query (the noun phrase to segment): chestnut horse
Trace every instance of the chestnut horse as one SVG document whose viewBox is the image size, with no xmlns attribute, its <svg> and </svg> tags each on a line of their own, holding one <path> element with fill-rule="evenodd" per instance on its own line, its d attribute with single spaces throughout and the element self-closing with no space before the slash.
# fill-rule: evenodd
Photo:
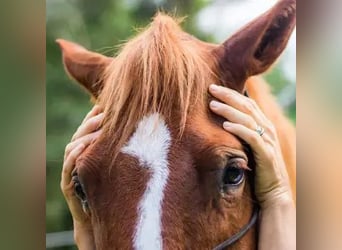
<svg viewBox="0 0 342 250">
<path fill-rule="evenodd" d="M 222 119 L 209 111 L 208 104 L 212 98 L 208 93 L 209 84 L 216 83 L 249 95 L 261 108 L 274 125 L 280 139 L 283 156 L 286 163 L 293 191 L 295 193 L 295 139 L 294 128 L 284 116 L 261 78 L 255 77 L 269 68 L 283 51 L 295 25 L 296 2 L 292 0 L 278 1 L 274 7 L 248 24 L 222 44 L 205 43 L 182 31 L 177 20 L 159 12 L 148 27 L 124 45 L 116 57 L 107 57 L 87 50 L 79 45 L 63 40 L 57 40 L 62 49 L 65 68 L 69 75 L 89 91 L 96 103 L 103 107 L 105 114 L 102 136 L 87 148 L 77 162 L 74 174 L 78 176 L 82 189 L 77 189 L 85 209 L 89 211 L 96 249 L 212 249 L 238 232 L 250 222 L 256 200 L 253 195 L 253 156 L 248 145 L 238 138 L 222 129 Z M 230 249 L 256 249 L 257 241 L 255 225 L 245 234 L 240 236 Z"/>
</svg>

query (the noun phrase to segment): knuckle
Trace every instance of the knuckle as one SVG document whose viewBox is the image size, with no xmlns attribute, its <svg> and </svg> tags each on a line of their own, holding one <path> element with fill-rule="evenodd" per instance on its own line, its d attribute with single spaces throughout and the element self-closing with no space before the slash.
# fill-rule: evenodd
<svg viewBox="0 0 342 250">
<path fill-rule="evenodd" d="M 270 122 L 269 121 L 268 128 L 270 131 L 271 132 L 274 134 L 276 134 L 276 130 L 274 125 Z"/>
<path fill-rule="evenodd" d="M 276 149 L 275 149 L 277 146 L 276 142 L 274 140 L 270 139 L 269 142 L 269 143 L 271 147 L 272 152 L 275 153 L 276 151 Z"/>
<path fill-rule="evenodd" d="M 66 155 L 70 154 L 72 148 L 72 144 L 71 143 L 67 144 L 67 145 L 65 149 L 65 155 Z"/>
<path fill-rule="evenodd" d="M 250 105 L 254 108 L 258 107 L 257 102 L 256 104 L 255 100 L 249 98 Z"/>
<path fill-rule="evenodd" d="M 72 159 L 74 161 L 77 157 L 78 153 L 77 150 L 73 150 L 70 154 L 70 159 Z"/>
<path fill-rule="evenodd" d="M 269 147 L 266 153 L 266 156 L 269 161 L 273 161 L 275 157 L 276 153 L 274 147 Z"/>
<path fill-rule="evenodd" d="M 225 99 L 230 99 L 232 97 L 232 93 L 231 93 L 225 89 L 223 91 L 223 95 Z"/>
<path fill-rule="evenodd" d="M 62 176 L 66 176 L 70 174 L 70 171 L 67 169 L 69 168 L 63 167 L 62 172 Z"/>
<path fill-rule="evenodd" d="M 254 145 L 259 144 L 259 138 L 260 140 L 259 136 L 260 137 L 257 133 L 253 133 L 252 135 L 251 133 L 249 140 L 250 138 L 251 143 L 256 144 Z"/>
<path fill-rule="evenodd" d="M 256 102 L 252 99 L 248 98 L 244 104 L 243 106 L 246 111 L 250 113 L 254 112 L 256 110 L 257 106 Z"/>
<path fill-rule="evenodd" d="M 254 129 L 256 128 L 256 123 L 254 119 L 249 116 L 247 116 L 246 120 L 247 118 L 247 123 L 249 128 Z"/>
<path fill-rule="evenodd" d="M 94 118 L 91 119 L 87 122 L 86 127 L 91 130 L 95 130 L 97 128 L 98 124 L 98 120 Z"/>
<path fill-rule="evenodd" d="M 268 120 L 267 120 L 265 124 L 266 125 L 265 127 L 268 131 L 270 134 L 270 136 L 275 136 L 276 134 L 276 129 L 273 123 Z"/>
<path fill-rule="evenodd" d="M 79 134 L 86 128 L 89 123 L 91 123 L 92 119 L 91 118 L 87 120 L 81 124 L 79 126 L 77 129 L 76 134 L 75 132 L 75 136 Z"/>
<path fill-rule="evenodd" d="M 250 113 L 251 112 L 253 111 L 253 107 L 251 103 L 249 102 L 245 102 L 243 105 L 244 110 Z"/>
<path fill-rule="evenodd" d="M 76 141 L 74 140 L 78 139 L 79 135 L 79 132 L 82 131 L 82 130 L 84 126 L 84 124 L 83 124 L 80 126 L 79 127 L 75 133 L 72 137 L 71 142 Z"/>
<path fill-rule="evenodd" d="M 224 104 L 222 104 L 221 108 L 221 112 L 222 110 L 223 114 L 228 115 L 230 114 L 230 109 L 228 105 Z"/>
<path fill-rule="evenodd" d="M 66 195 L 68 190 L 67 189 L 62 180 L 60 183 L 60 189 L 64 195 Z"/>
</svg>

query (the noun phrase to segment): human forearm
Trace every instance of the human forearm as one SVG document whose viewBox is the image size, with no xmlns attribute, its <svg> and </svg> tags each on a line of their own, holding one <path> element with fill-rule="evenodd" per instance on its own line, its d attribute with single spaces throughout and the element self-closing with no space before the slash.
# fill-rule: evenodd
<svg viewBox="0 0 342 250">
<path fill-rule="evenodd" d="M 295 206 L 291 198 L 287 198 L 277 202 L 275 202 L 271 205 L 266 207 L 261 210 L 261 217 L 259 237 L 259 250 L 292 250 L 296 249 L 296 211 Z"/>
<path fill-rule="evenodd" d="M 93 250 L 97 249 L 95 247 L 92 230 L 91 228 L 87 228 L 78 224 L 78 223 L 74 221 L 74 236 L 75 242 L 79 250 Z"/>
<path fill-rule="evenodd" d="M 70 143 L 66 146 L 65 151 L 61 182 L 61 189 L 65 198 L 73 218 L 74 232 L 74 239 L 78 249 L 83 250 L 94 250 L 95 246 L 91 222 L 91 218 L 89 215 L 89 211 L 85 211 L 82 205 L 82 202 L 75 192 L 75 175 L 73 174 L 76 170 L 76 161 L 88 146 L 99 137 L 101 130 L 98 130 L 104 116 L 99 106 L 95 106 L 87 115 L 82 123 L 73 136 Z"/>
</svg>

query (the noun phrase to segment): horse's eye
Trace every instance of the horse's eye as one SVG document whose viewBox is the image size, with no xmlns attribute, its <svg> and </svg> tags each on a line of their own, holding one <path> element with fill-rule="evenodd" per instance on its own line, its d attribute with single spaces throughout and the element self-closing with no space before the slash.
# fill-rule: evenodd
<svg viewBox="0 0 342 250">
<path fill-rule="evenodd" d="M 81 201 L 86 200 L 86 196 L 83 190 L 83 188 L 81 184 L 78 179 L 76 180 L 74 180 L 74 190 L 76 195 Z"/>
<path fill-rule="evenodd" d="M 87 213 L 88 211 L 88 205 L 87 198 L 81 183 L 78 178 L 77 174 L 76 174 L 72 176 L 72 179 L 74 183 L 74 191 L 77 198 L 81 201 L 83 210 Z"/>
<path fill-rule="evenodd" d="M 222 182 L 223 184 L 223 186 L 236 186 L 240 185 L 243 181 L 245 176 L 244 171 L 243 169 L 237 167 L 233 167 L 229 166 L 224 169 Z"/>
</svg>

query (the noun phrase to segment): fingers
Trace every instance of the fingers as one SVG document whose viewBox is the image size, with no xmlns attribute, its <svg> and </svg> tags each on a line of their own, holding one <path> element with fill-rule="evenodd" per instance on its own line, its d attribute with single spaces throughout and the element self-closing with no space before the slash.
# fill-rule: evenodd
<svg viewBox="0 0 342 250">
<path fill-rule="evenodd" d="M 76 132 L 73 136 L 71 140 L 72 141 L 74 141 L 79 138 L 83 136 L 93 132 L 99 128 L 102 122 L 104 117 L 104 113 L 100 113 L 100 114 L 95 115 L 97 116 L 90 117 L 78 128 Z"/>
<path fill-rule="evenodd" d="M 82 153 L 85 148 L 85 145 L 81 143 L 76 146 L 77 147 L 73 149 L 65 160 L 63 166 L 61 182 L 61 186 L 63 193 L 65 189 L 70 183 L 72 178 L 71 175 L 71 174 L 75 166 L 75 164 L 76 160 L 81 153 Z"/>
<path fill-rule="evenodd" d="M 253 130 L 255 130 L 257 126 L 257 125 L 255 121 L 251 116 L 244 113 L 234 108 L 223 103 L 222 103 L 215 101 L 211 101 L 210 104 L 210 108 L 217 114 L 221 116 L 234 123 L 235 123 L 241 124 Z"/>
<path fill-rule="evenodd" d="M 86 147 L 92 143 L 95 140 L 99 137 L 102 131 L 103 130 L 98 130 L 98 131 L 85 135 L 71 142 L 67 145 L 65 149 L 64 160 L 67 158 L 71 151 L 75 149 L 79 144 L 84 144 L 85 146 Z"/>
<path fill-rule="evenodd" d="M 209 88 L 210 93 L 221 101 L 226 104 L 225 106 L 219 105 L 219 109 L 212 108 L 212 102 L 220 103 L 213 100 L 210 104 L 211 109 L 216 113 L 220 115 L 233 122 L 243 124 L 253 130 L 259 125 L 264 128 L 266 132 L 271 138 L 276 139 L 276 133 L 272 123 L 268 120 L 264 114 L 255 102 L 255 101 L 250 98 L 244 96 L 234 90 L 224 87 L 212 84 Z M 234 109 L 246 115 L 242 115 L 237 112 L 231 110 Z M 230 111 L 229 108 L 226 107 L 230 107 Z"/>
<path fill-rule="evenodd" d="M 265 143 L 261 136 L 256 132 L 248 128 L 241 124 L 229 122 L 227 121 L 223 123 L 223 128 L 229 132 L 237 136 L 243 140 L 251 146 L 256 153 L 260 154 L 264 154 L 264 149 Z"/>
<path fill-rule="evenodd" d="M 283 190 L 288 190 L 288 178 L 286 169 L 278 139 L 276 130 L 272 123 L 266 117 L 256 103 L 250 99 L 233 90 L 221 86 L 211 85 L 209 89 L 211 94 L 223 103 L 216 101 L 210 102 L 210 107 L 212 111 L 230 121 L 223 122 L 223 128 L 230 133 L 235 135 L 243 140 L 251 146 L 256 164 L 255 184 L 256 189 L 255 192 L 258 200 L 263 203 L 276 193 Z M 256 130 L 257 124 L 266 130 L 261 137 Z"/>
<path fill-rule="evenodd" d="M 74 182 L 72 179 L 72 173 L 75 168 L 76 161 L 84 151 L 86 147 L 90 145 L 92 142 L 98 138 L 102 131 L 100 130 L 96 131 L 100 126 L 103 120 L 103 114 L 98 106 L 94 106 L 92 110 L 87 114 L 82 123 L 74 135 L 71 142 L 66 146 L 63 166 L 60 185 L 64 196 L 67 202 L 72 215 L 74 220 L 80 223 L 85 225 L 89 223 L 87 214 L 83 212 L 81 204 L 79 200 L 76 196 L 74 190 Z"/>
<path fill-rule="evenodd" d="M 265 144 L 270 141 L 269 135 L 264 134 L 262 138 L 256 131 L 257 126 L 259 125 L 265 128 L 265 124 L 267 123 L 267 119 L 254 101 L 233 90 L 212 84 L 209 88 L 211 94 L 215 97 L 223 102 L 213 101 L 210 102 L 210 107 L 212 111 L 228 120 L 230 120 L 223 123 L 223 128 L 229 132 L 239 137 L 249 144 L 257 154 L 261 154 L 265 155 Z"/>
<path fill-rule="evenodd" d="M 101 130 L 96 131 L 100 126 L 103 120 L 104 115 L 101 111 L 100 107 L 96 104 L 91 111 L 87 114 L 82 123 L 73 136 L 71 141 L 66 147 L 64 157 L 64 162 L 63 166 L 61 186 L 62 186 L 62 191 L 71 181 L 71 174 L 73 169 L 75 165 L 76 160 L 86 147 L 99 137 Z"/>
<path fill-rule="evenodd" d="M 234 90 L 224 87 L 213 84 L 211 84 L 209 88 L 210 93 L 215 97 L 228 105 L 233 107 L 239 110 L 244 113 L 251 115 L 258 123 L 265 119 L 267 119 L 266 118 L 263 113 L 253 99 L 246 97 L 243 95 Z"/>
<path fill-rule="evenodd" d="M 85 123 L 88 119 L 100 113 L 101 111 L 101 110 L 100 106 L 96 105 L 88 112 L 88 113 L 84 119 L 81 124 Z"/>
</svg>

